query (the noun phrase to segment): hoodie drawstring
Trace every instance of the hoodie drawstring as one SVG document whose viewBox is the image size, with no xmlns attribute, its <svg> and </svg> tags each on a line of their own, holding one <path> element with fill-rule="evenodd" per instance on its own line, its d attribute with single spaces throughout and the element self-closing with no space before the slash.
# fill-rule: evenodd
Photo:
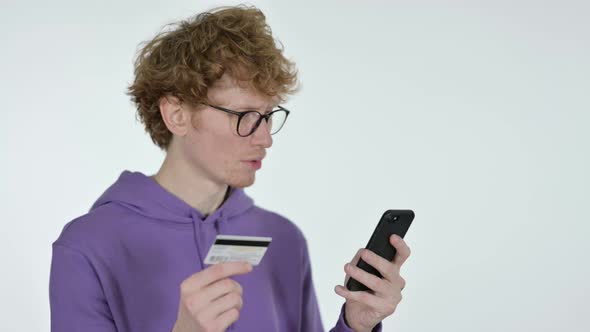
<svg viewBox="0 0 590 332">
<path fill-rule="evenodd" d="M 193 233 L 195 246 L 197 250 L 197 259 L 198 259 L 201 270 L 205 269 L 204 262 L 204 254 L 201 249 L 200 244 L 199 234 L 201 234 L 201 230 L 200 219 L 198 215 L 197 215 L 195 211 L 191 211 L 191 216 L 193 229 Z"/>
</svg>

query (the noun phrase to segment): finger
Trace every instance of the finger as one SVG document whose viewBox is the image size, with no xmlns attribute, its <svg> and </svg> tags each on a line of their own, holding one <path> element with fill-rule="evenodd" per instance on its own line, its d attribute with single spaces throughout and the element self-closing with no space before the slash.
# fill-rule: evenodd
<svg viewBox="0 0 590 332">
<path fill-rule="evenodd" d="M 237 321 L 240 315 L 240 311 L 234 308 L 233 308 L 221 314 L 216 320 L 218 323 L 221 331 L 226 331 L 230 325 Z"/>
<path fill-rule="evenodd" d="M 376 292 L 383 293 L 391 292 L 391 287 L 389 287 L 389 282 L 385 280 L 367 272 L 355 266 L 348 264 L 345 267 L 345 272 L 353 278 L 366 286 L 370 289 Z"/>
<path fill-rule="evenodd" d="M 350 264 L 354 266 L 356 266 L 358 262 L 360 259 L 361 253 L 363 249 L 361 249 L 363 248 L 359 249 L 353 258 L 349 263 Z M 347 284 L 350 277 L 351 276 L 347 275 L 345 276 L 344 285 L 346 285 Z"/>
<path fill-rule="evenodd" d="M 192 275 L 183 282 L 186 291 L 190 291 L 202 288 L 218 280 L 226 278 L 231 276 L 245 274 L 251 272 L 253 268 L 251 264 L 244 262 L 225 262 L 227 263 L 222 263 L 211 266 L 199 272 Z"/>
<path fill-rule="evenodd" d="M 221 297 L 217 299 L 212 302 L 205 308 L 202 313 L 202 317 L 204 321 L 209 321 L 215 319 L 219 316 L 225 312 L 235 308 L 240 311 L 243 305 L 243 301 L 241 295 L 232 292 Z"/>
<path fill-rule="evenodd" d="M 380 311 L 386 311 L 390 307 L 390 303 L 383 298 L 377 296 L 365 291 L 348 291 L 344 286 L 337 285 L 335 288 L 335 292 L 339 295 L 343 297 L 347 300 L 356 301 L 364 304 L 374 309 L 378 309 Z"/>
<path fill-rule="evenodd" d="M 361 254 L 361 258 L 370 265 L 379 271 L 380 274 L 387 280 L 391 282 L 395 281 L 399 276 L 399 270 L 397 266 L 391 262 L 368 249 L 364 249 Z"/>
<path fill-rule="evenodd" d="M 411 251 L 404 240 L 400 237 L 399 236 L 394 234 L 390 238 L 390 243 L 395 247 L 397 252 L 395 257 L 394 258 L 393 262 L 400 267 L 407 260 L 411 253 Z"/>
<path fill-rule="evenodd" d="M 243 289 L 241 285 L 237 282 L 229 278 L 226 278 L 213 283 L 205 287 L 199 295 L 203 300 L 204 303 L 208 303 L 229 293 L 234 292 L 240 295 L 244 294 L 243 293 Z"/>
</svg>

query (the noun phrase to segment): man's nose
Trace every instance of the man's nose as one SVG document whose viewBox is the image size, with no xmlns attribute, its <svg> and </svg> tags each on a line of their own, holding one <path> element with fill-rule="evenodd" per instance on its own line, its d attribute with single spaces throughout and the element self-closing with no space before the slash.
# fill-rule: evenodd
<svg viewBox="0 0 590 332">
<path fill-rule="evenodd" d="M 267 148 L 271 147 L 273 140 L 269 130 L 269 124 L 263 119 L 262 119 L 260 124 L 257 129 L 256 129 L 252 135 L 252 142 L 257 145 Z"/>
</svg>

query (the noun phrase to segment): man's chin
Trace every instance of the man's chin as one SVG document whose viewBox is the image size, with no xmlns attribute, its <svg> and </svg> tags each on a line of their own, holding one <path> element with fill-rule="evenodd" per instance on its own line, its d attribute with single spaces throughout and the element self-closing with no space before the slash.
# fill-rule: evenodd
<svg viewBox="0 0 590 332">
<path fill-rule="evenodd" d="M 234 181 L 229 181 L 227 184 L 232 187 L 235 188 L 245 188 L 253 185 L 255 181 L 255 176 L 254 176 L 250 178 L 236 179 L 232 180 Z"/>
</svg>

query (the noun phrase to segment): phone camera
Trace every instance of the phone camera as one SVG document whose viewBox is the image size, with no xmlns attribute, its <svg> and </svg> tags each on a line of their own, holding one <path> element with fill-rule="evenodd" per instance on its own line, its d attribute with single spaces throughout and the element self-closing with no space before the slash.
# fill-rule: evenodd
<svg viewBox="0 0 590 332">
<path fill-rule="evenodd" d="M 399 216 L 394 216 L 392 219 L 394 222 L 398 220 Z"/>
</svg>

